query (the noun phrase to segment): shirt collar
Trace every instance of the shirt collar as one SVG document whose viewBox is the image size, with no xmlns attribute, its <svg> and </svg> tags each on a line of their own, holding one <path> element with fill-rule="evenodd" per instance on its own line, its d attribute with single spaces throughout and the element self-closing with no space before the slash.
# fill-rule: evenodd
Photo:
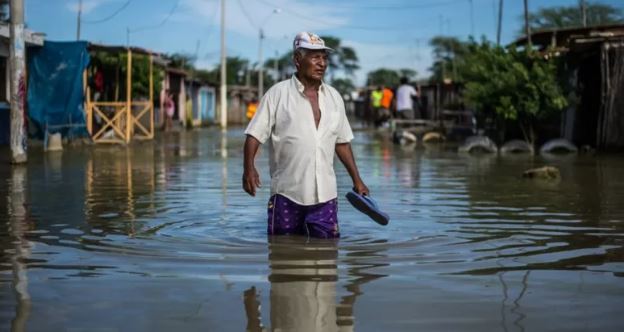
<svg viewBox="0 0 624 332">
<path fill-rule="evenodd" d="M 292 81 L 294 85 L 299 92 L 303 94 L 304 90 L 304 86 L 296 76 L 296 74 L 293 74 L 292 77 Z M 324 81 L 321 81 L 321 86 L 320 84 L 319 91 L 321 92 L 325 92 L 325 85 Z"/>
</svg>

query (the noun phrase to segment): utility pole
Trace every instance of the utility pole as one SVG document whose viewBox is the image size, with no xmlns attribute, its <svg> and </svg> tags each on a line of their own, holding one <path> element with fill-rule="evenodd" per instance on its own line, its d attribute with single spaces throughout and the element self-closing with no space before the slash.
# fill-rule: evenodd
<svg viewBox="0 0 624 332">
<path fill-rule="evenodd" d="M 525 30 L 525 34 L 527 38 L 528 43 L 528 47 L 527 47 L 529 50 L 532 49 L 532 39 L 530 26 L 529 21 L 528 1 L 529 0 L 524 0 L 524 12 Z"/>
<path fill-rule="evenodd" d="M 220 80 L 220 104 L 221 108 L 220 113 L 220 122 L 222 129 L 227 129 L 227 92 L 226 77 L 227 73 L 226 66 L 226 55 L 225 32 L 225 8 L 226 0 L 221 0 L 221 57 Z"/>
<path fill-rule="evenodd" d="M 501 32 L 502 27 L 503 7 L 503 0 L 499 0 L 499 7 L 497 25 L 497 45 L 500 46 Z"/>
<path fill-rule="evenodd" d="M 79 1 L 78 6 L 77 23 L 77 27 L 76 40 L 80 40 L 81 30 L 81 17 L 83 4 L 83 0 L 77 0 Z"/>
<path fill-rule="evenodd" d="M 259 38 L 258 69 L 258 100 L 260 100 L 263 94 L 264 86 L 263 82 L 264 84 L 263 74 L 264 70 L 262 46 L 264 37 L 263 29 L 261 28 L 259 31 Z"/>
<path fill-rule="evenodd" d="M 250 87 L 251 77 L 251 71 L 249 67 L 249 64 L 247 64 L 245 68 L 245 85 L 248 89 Z"/>
<path fill-rule="evenodd" d="M 580 2 L 582 22 L 583 27 L 586 27 L 587 25 L 587 6 L 585 0 L 580 0 Z"/>
<path fill-rule="evenodd" d="M 11 150 L 12 154 L 11 163 L 16 164 L 25 163 L 27 160 L 27 146 L 24 117 L 25 117 L 25 108 L 26 86 L 24 24 L 24 5 L 23 0 L 10 0 L 10 81 L 11 133 L 10 131 Z"/>
<path fill-rule="evenodd" d="M 273 14 L 279 14 L 282 10 L 279 8 L 275 8 L 264 20 L 261 24 L 259 30 L 259 44 L 258 65 L 259 69 L 258 70 L 258 100 L 260 100 L 264 92 L 264 72 L 263 53 L 262 48 L 263 40 L 265 37 L 264 33 L 263 28 L 266 25 Z"/>
</svg>

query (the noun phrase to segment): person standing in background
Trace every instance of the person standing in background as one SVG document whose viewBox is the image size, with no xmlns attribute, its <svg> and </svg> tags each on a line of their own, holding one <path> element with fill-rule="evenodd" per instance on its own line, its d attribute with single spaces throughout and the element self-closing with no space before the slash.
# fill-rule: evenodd
<svg viewBox="0 0 624 332">
<path fill-rule="evenodd" d="M 391 114 L 392 101 L 394 96 L 393 91 L 384 85 L 382 88 L 382 97 L 380 102 L 380 106 L 377 118 L 375 124 L 378 127 L 382 125 L 386 121 L 390 118 Z"/>
<path fill-rule="evenodd" d="M 407 77 L 402 77 L 400 81 L 401 84 L 397 90 L 396 97 L 397 117 L 401 119 L 413 119 L 420 118 L 420 114 L 415 114 L 414 103 L 413 98 L 418 98 L 418 93 L 413 86 L 408 84 L 408 80 Z"/>
<path fill-rule="evenodd" d="M 371 114 L 368 120 L 366 121 L 371 121 L 371 120 L 376 124 L 379 117 L 379 112 L 381 107 L 381 103 L 383 96 L 383 88 L 384 87 L 380 86 L 372 91 L 371 90 L 370 99 Z"/>
<path fill-rule="evenodd" d="M 175 105 L 172 94 L 171 94 L 169 89 L 165 89 L 165 98 L 163 103 L 165 111 L 165 119 L 164 130 L 167 131 L 171 130 L 173 127 L 173 118 L 175 111 Z"/>
<path fill-rule="evenodd" d="M 249 103 L 248 101 L 247 107 L 246 116 L 249 121 L 252 119 L 255 114 L 257 110 L 258 104 L 258 102 L 256 98 L 253 98 Z"/>
</svg>

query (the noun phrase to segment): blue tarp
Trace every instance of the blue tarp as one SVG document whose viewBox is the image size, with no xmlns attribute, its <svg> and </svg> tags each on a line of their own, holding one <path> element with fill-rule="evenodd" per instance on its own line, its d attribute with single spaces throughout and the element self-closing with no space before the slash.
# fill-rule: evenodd
<svg viewBox="0 0 624 332">
<path fill-rule="evenodd" d="M 42 139 L 45 129 L 50 133 L 60 133 L 65 137 L 77 137 L 88 136 L 85 124 L 83 81 L 83 72 L 88 65 L 90 59 L 86 42 L 52 42 L 46 41 L 43 47 L 30 49 L 28 60 L 28 92 L 27 97 L 30 132 Z"/>
</svg>

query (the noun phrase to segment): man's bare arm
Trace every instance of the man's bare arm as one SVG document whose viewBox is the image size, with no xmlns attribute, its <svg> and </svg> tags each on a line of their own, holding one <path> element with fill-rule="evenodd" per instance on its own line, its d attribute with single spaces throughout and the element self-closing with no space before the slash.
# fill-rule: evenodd
<svg viewBox="0 0 624 332">
<path fill-rule="evenodd" d="M 244 169 L 242 181 L 243 188 L 250 196 L 255 196 L 257 187 L 258 189 L 261 185 L 259 175 L 255 167 L 255 157 L 259 148 L 261 144 L 257 139 L 250 135 L 247 135 L 244 146 Z"/>
<path fill-rule="evenodd" d="M 358 169 L 356 165 L 350 143 L 341 143 L 335 145 L 335 150 L 338 157 L 347 170 L 353 182 L 353 188 L 357 193 L 367 195 L 369 194 L 369 190 L 360 177 Z"/>
</svg>

